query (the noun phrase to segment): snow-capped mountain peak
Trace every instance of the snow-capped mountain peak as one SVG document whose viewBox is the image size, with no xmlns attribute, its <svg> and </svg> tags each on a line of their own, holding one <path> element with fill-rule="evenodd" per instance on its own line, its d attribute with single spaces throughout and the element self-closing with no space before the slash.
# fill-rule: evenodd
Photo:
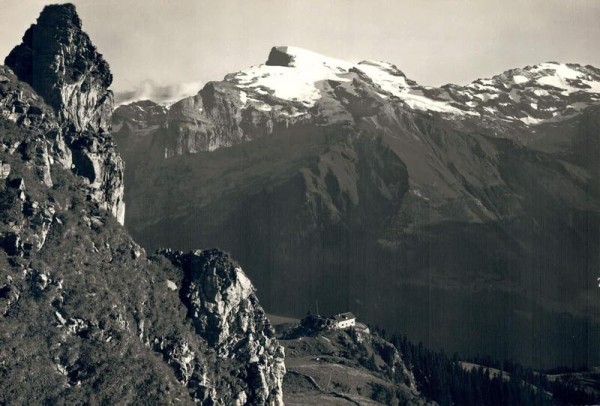
<svg viewBox="0 0 600 406">
<path fill-rule="evenodd" d="M 445 101 L 431 99 L 423 95 L 423 88 L 408 78 L 395 66 L 386 62 L 368 60 L 357 63 L 353 63 L 325 56 L 311 51 L 296 47 L 281 46 L 272 48 L 266 63 L 226 76 L 225 81 L 230 82 L 240 89 L 242 102 L 259 102 L 269 95 L 276 99 L 300 103 L 307 108 L 312 107 L 322 96 L 322 87 L 320 83 L 327 81 L 342 82 L 351 82 L 355 75 L 359 75 L 373 84 L 382 99 L 401 99 L 413 109 L 458 114 L 465 114 L 465 112 L 451 106 Z M 271 106 L 263 105 L 258 109 L 271 111 Z"/>
<path fill-rule="evenodd" d="M 227 76 L 225 80 L 235 84 L 243 92 L 242 101 L 248 101 L 245 95 L 254 93 L 257 97 L 250 97 L 250 101 L 256 101 L 269 94 L 276 98 L 289 101 L 302 103 L 305 107 L 312 107 L 320 97 L 320 92 L 316 84 L 323 80 L 349 81 L 350 79 L 344 77 L 353 65 L 347 62 L 324 56 L 314 52 L 295 47 L 274 47 L 271 51 L 267 62 Z"/>
<path fill-rule="evenodd" d="M 396 66 L 389 63 L 377 61 L 363 61 L 354 67 L 355 70 L 363 74 L 374 83 L 373 84 L 381 90 L 380 96 L 385 99 L 392 98 L 396 98 L 407 104 L 411 109 L 427 111 L 433 111 L 460 115 L 468 113 L 451 105 L 447 102 L 443 100 L 438 100 L 425 96 L 424 92 L 428 89 L 407 78 Z"/>
<path fill-rule="evenodd" d="M 173 105 L 166 115 L 169 129 L 185 139 L 189 136 L 193 141 L 179 142 L 168 148 L 167 154 L 217 149 L 268 134 L 276 127 L 288 128 L 302 122 L 317 121 L 322 124 L 352 123 L 364 117 L 375 117 L 402 111 L 420 114 L 434 114 L 463 126 L 483 126 L 498 132 L 504 128 L 525 127 L 564 120 L 577 114 L 588 106 L 600 103 L 600 70 L 591 66 L 551 62 L 509 70 L 490 78 L 476 80 L 464 86 L 451 84 L 440 87 L 423 86 L 410 79 L 392 63 L 370 60 L 354 63 L 333 58 L 300 48 L 282 46 L 272 48 L 266 62 L 226 76 L 222 82 L 210 82 L 195 96 L 184 99 Z"/>
<path fill-rule="evenodd" d="M 484 117 L 517 122 L 530 125 L 562 120 L 571 116 L 589 105 L 600 103 L 600 70 L 591 66 L 550 62 L 546 63 L 509 70 L 488 79 L 478 79 L 465 86 L 449 85 L 441 87 L 458 103 Z"/>
</svg>

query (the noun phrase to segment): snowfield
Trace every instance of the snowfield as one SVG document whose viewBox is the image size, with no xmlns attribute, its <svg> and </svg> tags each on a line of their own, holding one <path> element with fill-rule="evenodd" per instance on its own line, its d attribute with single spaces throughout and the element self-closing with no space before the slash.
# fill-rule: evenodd
<svg viewBox="0 0 600 406">
<path fill-rule="evenodd" d="M 323 98 L 323 83 L 329 81 L 339 82 L 351 87 L 357 77 L 372 85 L 377 95 L 383 99 L 393 102 L 403 102 L 409 109 L 435 112 L 459 118 L 467 116 L 484 117 L 531 125 L 563 119 L 571 116 L 574 109 L 578 110 L 600 102 L 600 71 L 594 67 L 549 62 L 512 70 L 488 79 L 479 79 L 464 86 L 449 85 L 439 88 L 422 86 L 409 79 L 395 66 L 386 62 L 370 60 L 353 63 L 329 57 L 297 47 L 277 47 L 273 50 L 284 56 L 284 62 L 257 65 L 245 70 L 226 76 L 225 80 L 239 89 L 241 102 L 244 107 L 251 105 L 260 111 L 294 117 L 309 113 L 310 109 Z M 292 102 L 292 107 L 281 109 L 277 107 L 277 99 L 288 105 Z"/>
</svg>

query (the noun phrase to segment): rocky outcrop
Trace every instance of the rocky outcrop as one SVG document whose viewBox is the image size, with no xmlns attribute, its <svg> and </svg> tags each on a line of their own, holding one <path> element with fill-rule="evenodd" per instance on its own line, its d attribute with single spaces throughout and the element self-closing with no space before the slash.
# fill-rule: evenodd
<svg viewBox="0 0 600 406">
<path fill-rule="evenodd" d="M 27 84 L 19 80 L 9 67 L 4 66 L 0 66 L 0 116 L 4 119 L 15 123 L 22 127 L 39 130 L 41 132 L 47 132 L 53 129 L 58 129 L 58 124 L 55 118 L 53 109 L 47 105 L 41 97 Z"/>
<path fill-rule="evenodd" d="M 360 323 L 353 328 L 339 329 L 333 325 L 333 320 L 317 315 L 307 315 L 297 326 L 282 325 L 283 332 L 280 343 L 286 348 L 288 371 L 284 383 L 284 401 L 290 404 L 303 403 L 310 399 L 312 404 L 328 404 L 336 402 L 332 398 L 344 397 L 358 404 L 419 405 L 429 404 L 419 389 L 409 359 L 410 355 L 403 354 L 392 344 Z M 311 385 L 301 384 L 308 379 Z"/>
<path fill-rule="evenodd" d="M 110 135 L 83 132 L 81 133 L 69 134 L 68 141 L 72 154 L 72 167 L 74 172 L 85 179 L 89 187 L 89 196 L 91 200 L 98 203 L 100 207 L 112 213 L 115 218 L 124 225 L 125 217 L 124 186 L 124 163 L 116 149 L 116 145 Z"/>
<path fill-rule="evenodd" d="M 35 200 L 31 195 L 26 192 L 26 188 L 25 181 L 21 178 L 13 178 L 8 184 L 6 190 L 2 192 L 6 199 L 4 209 L 11 211 L 11 220 L 8 227 L 0 227 L 0 245 L 9 255 L 30 256 L 32 253 L 40 251 L 44 246 L 48 234 L 54 221 L 55 204 L 51 202 Z"/>
<path fill-rule="evenodd" d="M 182 286 L 179 291 L 182 300 L 188 310 L 188 317 L 192 320 L 197 333 L 207 341 L 220 358 L 239 361 L 241 370 L 236 373 L 246 377 L 247 386 L 243 392 L 236 395 L 241 403 L 282 405 L 282 384 L 285 373 L 283 348 L 276 340 L 270 324 L 258 302 L 253 286 L 238 264 L 227 255 L 217 250 L 197 251 L 186 254 L 166 250 L 161 253 L 172 261 L 172 263 L 183 270 Z"/>
<path fill-rule="evenodd" d="M 108 64 L 96 50 L 87 34 L 81 30 L 81 22 L 72 4 L 46 6 L 38 19 L 25 33 L 22 44 L 14 48 L 5 60 L 6 65 L 12 69 L 20 81 L 28 84 L 54 112 L 55 121 L 37 118 L 45 110 L 27 108 L 21 118 L 13 117 L 13 121 L 23 121 L 27 124 L 41 124 L 44 130 L 54 126 L 55 149 L 59 155 L 57 159 L 64 167 L 70 168 L 87 179 L 90 198 L 109 211 L 123 224 L 125 215 L 123 175 L 124 166 L 110 134 L 113 99 L 112 93 L 108 88 L 113 80 Z M 12 115 L 18 114 L 28 104 L 18 98 L 13 101 Z M 7 103 L 13 100 L 5 97 Z M 22 93 L 16 93 L 22 98 Z"/>
</svg>

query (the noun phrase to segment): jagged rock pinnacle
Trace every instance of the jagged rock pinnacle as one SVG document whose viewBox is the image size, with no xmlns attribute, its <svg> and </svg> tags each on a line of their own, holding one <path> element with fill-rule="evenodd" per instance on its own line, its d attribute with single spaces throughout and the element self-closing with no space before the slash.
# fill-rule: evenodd
<svg viewBox="0 0 600 406">
<path fill-rule="evenodd" d="M 67 125 L 72 125 L 76 131 L 90 130 L 96 132 L 109 132 L 113 101 L 112 92 L 107 89 L 112 82 L 112 75 L 108 64 L 96 50 L 89 37 L 81 28 L 81 21 L 73 4 L 63 4 L 46 6 L 35 23 L 26 31 L 21 44 L 15 47 L 6 58 L 5 64 L 11 68 L 21 80 L 30 84 L 56 111 L 59 118 Z"/>
</svg>

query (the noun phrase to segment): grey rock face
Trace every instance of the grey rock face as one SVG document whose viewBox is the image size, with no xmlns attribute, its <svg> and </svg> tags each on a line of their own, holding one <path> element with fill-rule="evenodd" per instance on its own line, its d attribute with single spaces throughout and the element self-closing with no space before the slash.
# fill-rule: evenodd
<svg viewBox="0 0 600 406">
<path fill-rule="evenodd" d="M 68 142 L 72 153 L 72 163 L 74 172 L 86 179 L 89 189 L 89 195 L 93 201 L 98 203 L 100 207 L 112 213 L 122 225 L 125 219 L 124 186 L 124 163 L 117 151 L 116 146 L 111 136 L 107 134 L 96 134 L 88 132 L 69 134 Z"/>
<path fill-rule="evenodd" d="M 274 127 L 286 127 L 300 120 L 296 118 L 285 116 L 251 107 L 247 108 L 245 98 L 235 86 L 227 82 L 212 82 L 207 85 L 195 96 L 184 99 L 172 106 L 167 116 L 167 135 L 164 146 L 165 152 L 165 157 L 203 151 L 212 151 L 221 147 L 227 147 L 238 143 L 244 140 L 248 140 L 272 133 Z"/>
<path fill-rule="evenodd" d="M 110 135 L 113 100 L 112 92 L 108 88 L 113 80 L 108 64 L 96 50 L 87 34 L 82 31 L 81 22 L 72 4 L 46 6 L 36 23 L 29 28 L 23 38 L 23 42 L 12 50 L 5 62 L 21 81 L 28 83 L 38 95 L 34 99 L 37 105 L 43 104 L 45 108 L 30 107 L 28 101 L 24 100 L 21 92 L 16 93 L 18 97 L 4 98 L 5 102 L 13 104 L 4 115 L 16 122 L 38 126 L 42 130 L 55 129 L 53 136 L 58 161 L 66 168 L 71 168 L 88 180 L 91 199 L 110 212 L 123 224 L 125 212 L 123 176 L 124 166 Z M 4 67 L 3 82 L 11 78 Z M 46 105 L 54 111 L 54 115 L 48 115 Z"/>
<path fill-rule="evenodd" d="M 112 116 L 113 128 L 113 133 L 124 132 L 128 132 L 150 128 L 156 128 L 165 124 L 168 111 L 167 108 L 149 100 L 143 100 L 120 106 L 116 108 Z"/>
<path fill-rule="evenodd" d="M 197 333 L 206 340 L 221 358 L 240 362 L 244 369 L 239 373 L 246 376 L 247 388 L 237 396 L 251 404 L 282 404 L 282 383 L 285 372 L 283 347 L 275 339 L 270 323 L 259 304 L 252 284 L 240 267 L 229 255 L 217 250 L 195 251 L 185 255 L 180 252 L 162 251 L 161 253 L 183 270 L 184 275 L 179 293 L 188 311 L 188 317 L 192 319 Z"/>
</svg>

